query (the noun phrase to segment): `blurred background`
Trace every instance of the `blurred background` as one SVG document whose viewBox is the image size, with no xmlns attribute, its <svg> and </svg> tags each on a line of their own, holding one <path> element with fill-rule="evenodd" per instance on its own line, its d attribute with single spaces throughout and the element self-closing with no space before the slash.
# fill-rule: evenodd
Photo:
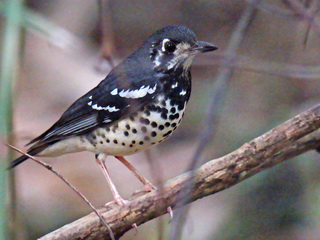
<svg viewBox="0 0 320 240">
<path fill-rule="evenodd" d="M 224 155 L 306 109 L 318 103 L 320 94 L 320 3 L 316 0 L 267 0 L 263 1 L 225 0 L 194 0 L 154 1 L 104 0 L 100 1 L 74 0 L 10 0 L 0 1 L 1 73 L 1 138 L 24 150 L 24 145 L 50 127 L 71 103 L 99 83 L 108 73 L 114 64 L 118 63 L 140 46 L 145 38 L 158 29 L 170 24 L 181 24 L 193 29 L 200 40 L 216 43 L 220 50 L 196 58 L 192 67 L 193 81 L 193 92 L 182 124 L 171 138 L 149 151 L 149 161 L 145 152 L 133 155 L 126 158 L 148 178 L 155 183 L 163 182 L 186 171 L 192 160 L 200 142 L 209 139 L 203 150 L 197 153 L 197 165 Z M 217 240 L 250 239 L 319 239 L 320 229 L 320 162 L 318 153 L 310 152 L 257 175 L 227 190 L 192 203 L 186 222 L 183 227 L 181 239 L 213 239 Z M 22 240 L 35 239 L 91 212 L 90 208 L 71 190 L 52 173 L 30 160 L 15 169 L 7 181 L 8 172 L 4 171 L 8 158 L 16 157 L 1 142 L 0 147 L 1 166 L 0 215 L 3 228 L 5 216 L 13 212 L 7 206 L 10 198 L 16 214 L 12 238 Z M 76 186 L 96 207 L 100 207 L 113 198 L 92 153 L 79 153 L 44 159 Z M 124 198 L 129 198 L 134 191 L 142 187 L 136 178 L 113 157 L 109 157 L 108 166 L 115 184 Z M 162 217 L 139 226 L 137 235 L 133 229 L 125 234 L 122 239 L 167 239 L 170 231 L 169 215 Z"/>
</svg>

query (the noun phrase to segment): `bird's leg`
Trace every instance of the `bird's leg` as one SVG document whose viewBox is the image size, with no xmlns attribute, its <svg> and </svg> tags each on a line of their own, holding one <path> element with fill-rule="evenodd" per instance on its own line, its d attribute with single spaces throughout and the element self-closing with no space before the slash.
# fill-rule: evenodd
<svg viewBox="0 0 320 240">
<path fill-rule="evenodd" d="M 115 158 L 116 158 L 128 168 L 141 182 L 144 186 L 144 188 L 140 190 L 135 191 L 134 194 L 134 195 L 142 192 L 150 192 L 157 189 L 156 188 L 149 180 L 148 180 L 139 173 L 136 168 L 127 161 L 124 157 L 120 156 L 115 156 Z"/>
<path fill-rule="evenodd" d="M 110 187 L 113 197 L 114 197 L 114 203 L 121 206 L 125 205 L 127 201 L 123 199 L 120 195 L 111 179 L 107 169 L 105 163 L 106 156 L 103 154 L 97 154 L 96 157 L 96 161 L 101 168 L 104 175 Z M 107 203 L 106 206 L 112 204 L 113 202 L 109 202 L 111 203 Z"/>
</svg>

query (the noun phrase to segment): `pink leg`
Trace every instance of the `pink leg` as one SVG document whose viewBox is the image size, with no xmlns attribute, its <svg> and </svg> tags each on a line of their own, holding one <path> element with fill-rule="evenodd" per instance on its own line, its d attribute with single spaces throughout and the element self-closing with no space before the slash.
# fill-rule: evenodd
<svg viewBox="0 0 320 240">
<path fill-rule="evenodd" d="M 115 158 L 116 158 L 128 168 L 141 182 L 144 186 L 145 187 L 141 190 L 135 191 L 134 194 L 137 194 L 141 192 L 150 192 L 157 189 L 156 188 L 150 181 L 149 181 L 138 172 L 136 168 L 127 161 L 124 157 L 120 156 L 115 156 Z"/>
<path fill-rule="evenodd" d="M 105 164 L 106 155 L 102 154 L 97 154 L 96 157 L 96 161 L 101 168 L 104 175 L 109 185 L 114 198 L 114 203 L 121 206 L 125 205 L 125 204 L 127 201 L 123 199 L 120 195 L 111 179 Z M 112 203 L 110 203 L 105 204 L 108 205 Z"/>
</svg>

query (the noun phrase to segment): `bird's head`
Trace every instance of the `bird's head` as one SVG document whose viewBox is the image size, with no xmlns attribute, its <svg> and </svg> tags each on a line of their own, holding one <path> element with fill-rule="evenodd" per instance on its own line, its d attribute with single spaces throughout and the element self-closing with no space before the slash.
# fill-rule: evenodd
<svg viewBox="0 0 320 240">
<path fill-rule="evenodd" d="M 149 47 L 150 60 L 152 61 L 154 68 L 157 72 L 169 72 L 174 71 L 181 67 L 182 67 L 184 72 L 188 71 L 193 59 L 196 54 L 202 52 L 202 53 L 216 50 L 218 48 L 212 44 L 205 42 L 201 41 L 197 41 L 195 33 L 191 30 L 185 27 L 181 26 L 168 26 L 159 30 L 154 33 L 146 40 L 144 45 Z"/>
</svg>

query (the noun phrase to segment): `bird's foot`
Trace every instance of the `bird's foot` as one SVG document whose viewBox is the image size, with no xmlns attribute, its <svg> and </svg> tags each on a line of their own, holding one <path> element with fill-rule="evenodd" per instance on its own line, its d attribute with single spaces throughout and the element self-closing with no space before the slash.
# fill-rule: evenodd
<svg viewBox="0 0 320 240">
<path fill-rule="evenodd" d="M 136 223 L 134 223 L 133 225 L 132 223 L 132 228 L 135 229 L 135 234 L 136 236 L 138 232 L 138 228 Z"/>
<path fill-rule="evenodd" d="M 125 200 L 119 196 L 118 196 L 114 198 L 114 200 L 105 204 L 105 207 L 109 207 L 110 205 L 115 204 L 119 206 L 123 206 L 129 203 L 129 201 L 127 200 Z"/>
<path fill-rule="evenodd" d="M 146 193 L 151 192 L 155 190 L 157 190 L 157 188 L 153 185 L 150 183 L 143 186 L 145 187 L 141 188 L 143 189 L 137 190 L 132 194 L 135 195 L 142 193 Z"/>
</svg>

